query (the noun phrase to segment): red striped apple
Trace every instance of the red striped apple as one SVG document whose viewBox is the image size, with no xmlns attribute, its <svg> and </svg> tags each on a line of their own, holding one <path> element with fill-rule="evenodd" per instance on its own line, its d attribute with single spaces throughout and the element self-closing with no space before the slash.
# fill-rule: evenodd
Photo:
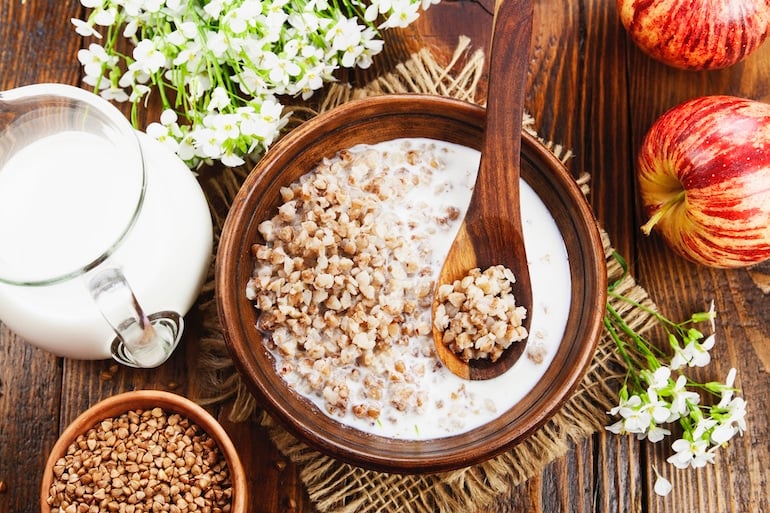
<svg viewBox="0 0 770 513">
<path fill-rule="evenodd" d="M 770 27 L 770 0 L 616 0 L 621 21 L 633 41 L 650 56 L 673 67 L 691 70 L 710 70 L 728 67 L 738 62 L 758 48 L 767 37 Z"/>
<path fill-rule="evenodd" d="M 655 227 L 672 249 L 692 261 L 712 267 L 729 268 L 744 267 L 770 259 L 770 104 L 729 96 L 705 96 L 687 101 L 671 109 L 655 121 L 644 138 L 638 156 L 637 174 L 642 203 L 650 220 L 641 228 L 647 234 Z"/>
</svg>

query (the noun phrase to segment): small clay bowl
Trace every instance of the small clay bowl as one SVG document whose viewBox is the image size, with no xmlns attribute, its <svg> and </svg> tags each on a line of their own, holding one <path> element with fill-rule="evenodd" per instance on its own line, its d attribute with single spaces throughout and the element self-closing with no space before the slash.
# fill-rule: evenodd
<svg viewBox="0 0 770 513">
<path fill-rule="evenodd" d="M 246 285 L 255 266 L 249 247 L 261 239 L 257 225 L 275 215 L 280 199 L 279 189 L 295 181 L 324 158 L 360 143 L 374 143 L 405 137 L 427 137 L 479 149 L 483 131 L 485 110 L 472 104 L 441 97 L 421 95 L 391 95 L 350 102 L 300 125 L 274 146 L 248 176 L 233 203 L 221 235 L 216 264 L 216 293 L 220 318 L 228 348 L 244 380 L 261 405 L 299 439 L 334 458 L 365 468 L 398 473 L 422 473 L 456 469 L 486 460 L 518 444 L 546 422 L 558 410 L 582 378 L 592 358 L 602 327 L 607 283 L 604 252 L 595 220 L 581 191 L 562 163 L 530 134 L 522 135 L 522 177 L 532 186 L 549 209 L 564 237 L 572 278 L 572 301 L 564 337 L 545 375 L 522 400 L 494 420 L 462 434 L 427 440 L 403 440 L 374 435 L 341 425 L 288 387 L 275 370 L 274 363 L 256 326 L 258 311 L 245 295 Z"/>
<path fill-rule="evenodd" d="M 235 448 L 223 427 L 201 406 L 180 395 L 158 390 L 138 390 L 119 394 L 108 398 L 99 402 L 79 415 L 64 431 L 55 444 L 47 460 L 41 486 L 41 513 L 50 513 L 52 509 L 47 502 L 52 484 L 55 480 L 53 469 L 57 461 L 66 454 L 68 447 L 80 436 L 105 419 L 117 417 L 129 411 L 138 410 L 150 410 L 159 407 L 168 414 L 176 413 L 196 424 L 216 443 L 227 464 L 232 485 L 231 513 L 247 513 L 248 509 L 248 490 L 245 472 Z"/>
</svg>

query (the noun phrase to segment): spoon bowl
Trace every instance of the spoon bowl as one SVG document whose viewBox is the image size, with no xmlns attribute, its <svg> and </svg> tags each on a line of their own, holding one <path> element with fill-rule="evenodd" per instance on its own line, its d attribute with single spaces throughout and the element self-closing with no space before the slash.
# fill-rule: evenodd
<svg viewBox="0 0 770 513">
<path fill-rule="evenodd" d="M 517 305 L 523 306 L 528 312 L 532 312 L 532 294 L 525 246 L 523 241 L 519 192 L 521 140 L 524 94 L 526 86 L 527 64 L 532 30 L 533 0 L 497 0 L 489 63 L 489 77 L 486 116 L 478 175 L 467 214 L 442 267 L 435 289 L 435 295 L 442 284 L 451 284 L 467 275 L 470 270 L 476 268 L 483 270 L 495 265 L 502 265 L 512 271 L 516 279 L 511 288 Z M 524 352 L 526 341 L 513 342 L 495 362 L 487 358 L 463 360 L 443 342 L 443 332 L 434 325 L 433 334 L 437 354 L 444 364 L 455 374 L 464 379 L 481 380 L 494 378 L 510 369 Z M 528 330 L 531 323 L 531 315 L 526 315 L 521 324 Z M 434 296 L 432 316 L 435 320 L 439 300 Z"/>
</svg>

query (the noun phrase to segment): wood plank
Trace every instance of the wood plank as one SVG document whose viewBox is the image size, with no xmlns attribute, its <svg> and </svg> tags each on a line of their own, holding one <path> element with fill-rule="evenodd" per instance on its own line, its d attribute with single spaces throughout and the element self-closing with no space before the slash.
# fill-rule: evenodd
<svg viewBox="0 0 770 513">
<path fill-rule="evenodd" d="M 11 333 L 7 327 L 0 325 L 0 478 L 6 490 L 0 496 L 0 513 L 31 513 L 39 511 L 39 473 L 55 440 L 60 423 L 59 413 L 61 378 L 60 360 L 48 353 L 33 347 Z"/>
</svg>

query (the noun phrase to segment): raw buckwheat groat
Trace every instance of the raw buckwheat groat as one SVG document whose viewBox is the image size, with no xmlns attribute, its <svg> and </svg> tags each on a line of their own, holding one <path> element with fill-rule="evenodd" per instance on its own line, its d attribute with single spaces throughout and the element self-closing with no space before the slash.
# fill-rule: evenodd
<svg viewBox="0 0 770 513">
<path fill-rule="evenodd" d="M 442 333 L 442 342 L 466 362 L 472 359 L 489 359 L 493 362 L 499 359 L 503 351 L 513 343 L 526 339 L 527 331 L 522 325 L 522 321 L 526 316 L 526 308 L 517 306 L 510 285 L 516 281 L 511 269 L 498 265 L 489 268 L 482 272 L 479 268 L 472 269 L 466 276 L 452 284 L 446 284 L 439 287 L 437 298 L 438 304 L 433 325 Z"/>
<path fill-rule="evenodd" d="M 301 390 L 321 395 L 327 412 L 341 416 L 351 410 L 354 415 L 378 419 L 385 412 L 421 410 L 429 394 L 416 380 L 437 363 L 432 362 L 433 348 L 418 337 L 431 334 L 430 313 L 434 282 L 428 234 L 438 230 L 448 231 L 460 215 L 460 208 L 449 203 L 436 210 L 413 203 L 409 218 L 394 205 L 402 204 L 413 187 L 435 183 L 439 188 L 447 186 L 435 174 L 444 167 L 442 150 L 432 143 L 413 147 L 408 145 L 385 157 L 371 148 L 340 152 L 336 158 L 324 161 L 298 182 L 281 190 L 283 202 L 276 216 L 259 225 L 265 244 L 255 244 L 252 249 L 257 265 L 247 293 L 262 312 L 258 328 L 270 334 L 273 346 L 285 358 L 279 372 L 299 378 L 294 384 Z M 359 393 L 350 393 L 354 382 Z"/>
</svg>

